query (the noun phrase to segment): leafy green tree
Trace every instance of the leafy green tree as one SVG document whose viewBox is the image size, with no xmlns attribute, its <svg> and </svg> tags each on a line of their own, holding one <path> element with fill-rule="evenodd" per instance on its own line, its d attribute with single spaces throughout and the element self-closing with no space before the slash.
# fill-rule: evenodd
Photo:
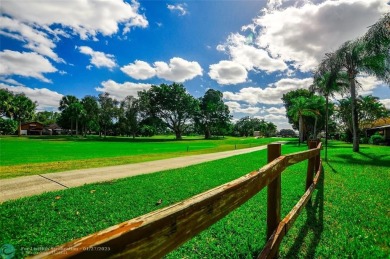
<svg viewBox="0 0 390 259">
<path fill-rule="evenodd" d="M 35 120 L 41 123 L 46 126 L 50 125 L 51 124 L 56 123 L 60 115 L 60 113 L 52 111 L 40 111 L 35 114 L 34 119 Z"/>
<path fill-rule="evenodd" d="M 138 100 L 132 96 L 127 96 L 120 104 L 120 111 L 119 122 L 122 127 L 124 132 L 128 135 L 130 135 L 130 134 L 135 138 L 138 131 L 139 131 L 140 123 L 139 111 L 140 109 Z"/>
<path fill-rule="evenodd" d="M 4 116 L 9 118 L 11 117 L 10 113 L 12 108 L 12 102 L 14 95 L 14 94 L 7 89 L 2 89 L 1 87 L 0 92 L 0 116 Z"/>
<path fill-rule="evenodd" d="M 190 126 L 190 122 L 193 121 L 195 113 L 199 110 L 199 104 L 197 100 L 187 92 L 182 84 L 173 83 L 172 85 L 162 84 L 159 86 L 153 85 L 149 90 L 140 92 L 138 94 L 140 100 L 141 106 L 148 115 L 150 117 L 156 117 L 161 119 L 166 125 L 170 129 L 175 133 L 177 139 L 182 139 L 182 135 L 186 128 Z"/>
<path fill-rule="evenodd" d="M 299 143 L 303 142 L 304 140 L 304 117 L 306 116 L 314 117 L 317 115 L 317 111 L 313 109 L 312 108 L 309 99 L 301 96 L 298 97 L 293 99 L 292 100 L 288 110 L 287 111 L 287 115 L 291 117 L 294 121 L 298 121 L 299 135 Z"/>
<path fill-rule="evenodd" d="M 223 99 L 223 93 L 217 90 L 209 89 L 204 96 L 199 99 L 199 105 L 200 107 L 199 112 L 196 116 L 196 120 L 197 124 L 199 124 L 205 135 L 205 139 L 209 139 L 211 136 L 213 131 L 216 132 L 222 128 L 226 128 L 231 118 L 230 113 L 228 106 L 224 104 Z"/>
<path fill-rule="evenodd" d="M 78 124 L 78 121 L 80 114 L 76 113 L 82 111 L 79 106 L 80 102 L 78 98 L 72 95 L 67 95 L 62 97 L 59 104 L 59 108 L 57 108 L 61 111 L 61 115 L 57 122 L 64 128 L 69 128 L 68 123 L 69 121 L 70 123 L 70 127 L 71 135 L 73 135 L 73 132 L 74 124 Z M 76 136 L 77 134 L 77 128 L 76 130 Z"/>
<path fill-rule="evenodd" d="M 0 117 L 0 134 L 3 135 L 9 135 L 13 134 L 17 131 L 18 127 L 18 123 L 15 121 L 11 119 L 8 119 Z"/>
<path fill-rule="evenodd" d="M 294 116 L 288 113 L 288 112 L 293 104 L 293 99 L 295 99 L 298 97 L 311 98 L 309 97 L 313 96 L 313 93 L 306 89 L 298 89 L 289 92 L 285 94 L 283 94 L 282 100 L 286 109 L 287 113 L 286 115 L 288 119 L 289 122 L 295 130 L 299 129 L 299 123 L 298 121 L 294 119 Z"/>
<path fill-rule="evenodd" d="M 12 119 L 17 120 L 19 125 L 18 128 L 18 136 L 22 135 L 21 134 L 21 126 L 22 122 L 24 122 L 32 118 L 33 118 L 36 107 L 36 103 L 34 102 L 23 94 L 15 94 L 12 101 L 12 107 L 10 113 L 12 115 Z"/>
<path fill-rule="evenodd" d="M 92 130 L 96 131 L 99 129 L 98 126 L 99 107 L 98 105 L 97 98 L 93 96 L 87 95 L 81 101 L 84 111 L 82 118 L 84 135 L 86 135 L 87 131 L 91 131 Z"/>
<path fill-rule="evenodd" d="M 113 120 L 117 117 L 118 113 L 118 106 L 119 102 L 115 99 L 112 98 L 109 93 L 105 93 L 99 94 L 98 98 L 99 108 L 100 113 L 99 114 L 99 123 L 100 129 L 104 130 L 104 135 L 106 138 L 108 128 L 113 125 Z"/>
</svg>

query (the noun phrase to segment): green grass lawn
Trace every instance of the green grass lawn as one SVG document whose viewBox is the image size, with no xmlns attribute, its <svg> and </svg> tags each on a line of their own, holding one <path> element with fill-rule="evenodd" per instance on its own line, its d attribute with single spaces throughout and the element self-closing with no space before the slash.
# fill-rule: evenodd
<svg viewBox="0 0 390 259">
<path fill-rule="evenodd" d="M 100 138 L 96 136 L 88 136 L 87 138 L 64 136 L 33 136 L 29 137 L 0 137 L 0 178 L 7 178 L 19 176 L 86 168 L 142 162 L 181 156 L 230 150 L 258 146 L 279 140 L 274 138 L 264 138 L 256 139 L 252 137 L 246 138 L 237 138 L 229 137 L 209 140 L 205 140 L 200 137 L 185 137 L 184 140 L 176 141 L 173 136 L 159 136 L 151 138 L 136 138 L 114 137 Z"/>
<path fill-rule="evenodd" d="M 0 244 L 12 244 L 17 250 L 17 256 L 21 257 L 45 247 L 52 247 L 97 231 L 171 204 L 232 180 L 259 168 L 266 163 L 266 150 L 179 169 L 103 183 L 87 185 L 80 187 L 7 202 L 0 205 Z M 312 197 L 312 203 L 301 214 L 290 231 L 281 244 L 280 253 L 281 258 L 387 258 L 390 254 L 389 194 L 390 186 L 390 147 L 385 147 L 362 145 L 360 153 L 352 153 L 351 145 L 333 141 L 329 150 L 329 162 L 324 164 L 325 173 Z M 265 189 L 242 206 L 176 250 L 167 255 L 168 258 L 251 258 L 259 253 L 265 243 L 266 221 L 266 191 Z M 306 161 L 291 167 L 282 174 L 282 216 L 286 215 L 304 192 L 306 169 Z M 291 153 L 306 149 L 293 143 L 282 146 L 282 153 Z M 155 205 L 159 199 L 164 200 L 160 206 Z"/>
</svg>

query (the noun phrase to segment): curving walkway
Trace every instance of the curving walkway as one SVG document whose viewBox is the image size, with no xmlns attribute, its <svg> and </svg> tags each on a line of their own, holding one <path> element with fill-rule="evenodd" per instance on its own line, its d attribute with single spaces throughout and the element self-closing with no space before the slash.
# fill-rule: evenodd
<svg viewBox="0 0 390 259">
<path fill-rule="evenodd" d="M 266 145 L 258 147 L 243 149 L 214 153 L 189 156 L 166 159 L 139 163 L 105 167 L 97 168 L 84 169 L 45 174 L 19 177 L 15 178 L 0 180 L 0 203 L 9 200 L 40 194 L 46 192 L 70 188 L 92 183 L 108 181 L 115 179 L 124 178 L 142 174 L 147 174 L 166 170 L 179 168 L 215 160 L 256 151 L 266 149 Z"/>
</svg>

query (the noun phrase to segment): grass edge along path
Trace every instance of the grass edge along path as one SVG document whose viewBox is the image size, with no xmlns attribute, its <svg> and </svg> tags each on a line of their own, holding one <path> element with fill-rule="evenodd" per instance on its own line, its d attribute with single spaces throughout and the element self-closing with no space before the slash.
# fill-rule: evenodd
<svg viewBox="0 0 390 259">
<path fill-rule="evenodd" d="M 251 138 L 244 139 L 234 138 L 229 138 L 217 140 L 196 140 L 180 141 L 161 139 L 162 144 L 175 145 L 180 145 L 181 151 L 171 152 L 157 151 L 157 153 L 150 153 L 150 148 L 159 149 L 158 139 L 143 140 L 146 141 L 156 141 L 156 145 L 148 146 L 143 150 L 134 151 L 136 146 L 142 145 L 142 140 L 133 143 L 131 139 L 126 143 L 126 139 L 122 138 L 109 140 L 108 146 L 104 146 L 105 149 L 112 147 L 113 156 L 107 157 L 93 157 L 86 159 L 80 159 L 73 157 L 71 153 L 81 145 L 90 145 L 108 143 L 104 139 L 96 141 L 90 140 L 72 141 L 69 138 L 64 141 L 56 141 L 56 139 L 32 138 L 26 138 L 26 141 L 32 142 L 36 145 L 43 145 L 49 142 L 54 147 L 45 151 L 47 152 L 55 152 L 58 161 L 39 162 L 38 158 L 32 162 L 24 162 L 23 157 L 29 156 L 33 147 L 29 147 L 25 152 L 18 155 L 21 160 L 20 164 L 4 165 L 4 162 L 0 163 L 0 179 L 48 173 L 91 168 L 129 164 L 179 157 L 201 154 L 205 154 L 259 146 L 263 146 L 269 143 L 281 140 L 288 141 L 292 139 L 274 138 L 257 139 Z M 128 144 L 129 155 L 115 155 L 116 142 L 120 142 L 121 146 Z M 71 141 L 74 146 L 68 151 L 62 153 L 61 147 L 61 143 Z M 18 142 L 24 142 L 24 139 L 10 138 L 6 138 L 10 141 L 15 140 L 15 148 L 17 148 Z M 7 149 L 1 151 L 2 155 L 0 161 L 7 160 Z M 39 159 L 44 159 L 45 154 L 42 150 Z M 14 145 L 8 145 L 7 148 L 14 148 Z M 144 142 L 149 145 L 154 142 Z M 99 149 L 93 151 L 99 154 Z M 207 145 L 201 148 L 200 145 Z M 16 154 L 16 150 L 11 151 Z M 140 153 L 130 153 L 132 152 L 142 152 Z M 62 159 L 64 156 L 69 158 Z M 95 148 L 101 148 L 99 145 Z M 192 150 L 196 147 L 199 149 Z M 0 141 L 0 144 L 5 144 Z"/>
<path fill-rule="evenodd" d="M 3 230 L 0 234 L 0 242 L 15 245 L 18 257 L 38 252 L 40 248 L 49 248 L 107 227 L 174 203 L 234 179 L 262 166 L 266 163 L 266 150 L 183 168 L 110 182 L 89 185 L 64 191 L 60 191 L 3 203 L 0 210 L 0 220 Z M 324 184 L 319 186 L 312 198 L 312 205 L 303 211 L 282 243 L 279 254 L 283 258 L 327 258 L 332 257 L 387 258 L 389 254 L 390 228 L 388 221 L 390 152 L 388 147 L 362 146 L 361 153 L 352 153 L 350 144 L 334 143 L 329 150 L 329 162 L 324 164 Z M 239 208 L 176 250 L 167 255 L 168 258 L 252 258 L 258 254 L 265 243 L 266 213 L 266 191 L 262 191 Z M 289 168 L 282 176 L 282 217 L 288 213 L 304 192 L 306 163 L 302 162 Z M 282 154 L 304 150 L 288 143 L 282 147 Z M 159 199 L 163 199 L 162 205 L 155 205 Z"/>
</svg>

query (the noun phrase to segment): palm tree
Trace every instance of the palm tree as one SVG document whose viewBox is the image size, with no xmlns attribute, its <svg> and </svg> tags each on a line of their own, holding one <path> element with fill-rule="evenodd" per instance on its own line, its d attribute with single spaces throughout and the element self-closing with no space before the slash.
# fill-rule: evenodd
<svg viewBox="0 0 390 259">
<path fill-rule="evenodd" d="M 339 93 L 344 94 L 347 89 L 348 89 L 349 83 L 347 74 L 344 72 L 337 71 L 337 66 L 329 61 L 330 59 L 324 59 L 320 64 L 317 69 L 314 75 L 314 82 L 310 89 L 311 91 L 319 93 L 325 97 L 325 107 L 326 111 L 325 118 L 325 161 L 327 161 L 327 156 L 328 140 L 329 136 L 328 132 L 329 120 L 329 97 L 334 97 L 334 93 Z"/>
<path fill-rule="evenodd" d="M 344 71 L 347 73 L 349 82 L 349 90 L 351 98 L 352 129 L 353 139 L 353 152 L 359 152 L 359 137 L 357 101 L 356 78 L 358 74 L 369 75 L 373 75 L 381 79 L 388 80 L 390 70 L 388 64 L 390 54 L 389 50 L 380 52 L 368 51 L 369 42 L 364 41 L 362 37 L 354 41 L 349 41 L 345 43 L 335 52 L 328 55 L 328 61 L 334 67 L 334 71 Z"/>
<path fill-rule="evenodd" d="M 302 141 L 303 143 L 303 134 L 304 122 L 303 118 L 304 116 L 308 116 L 315 117 L 316 115 L 316 111 L 310 108 L 310 102 L 307 98 L 300 96 L 291 100 L 291 105 L 287 113 L 290 116 L 296 121 L 298 120 L 299 134 L 299 146 Z"/>
</svg>

